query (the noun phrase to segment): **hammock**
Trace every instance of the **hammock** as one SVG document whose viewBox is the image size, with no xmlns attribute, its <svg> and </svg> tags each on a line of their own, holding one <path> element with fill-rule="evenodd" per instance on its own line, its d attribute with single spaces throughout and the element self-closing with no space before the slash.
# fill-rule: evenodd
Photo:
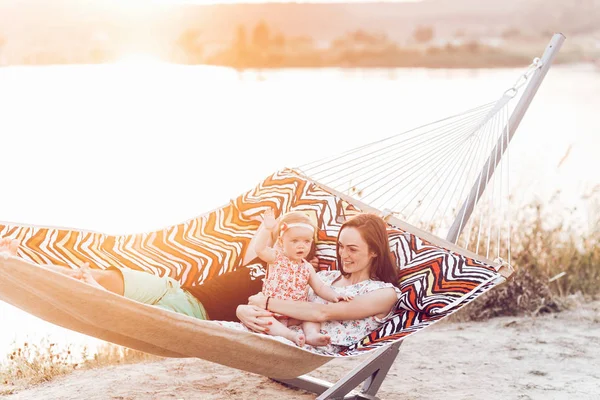
<svg viewBox="0 0 600 400">
<path fill-rule="evenodd" d="M 193 220 L 159 231 L 134 235 L 114 236 L 81 231 L 9 225 L 0 225 L 0 236 L 19 239 L 22 244 L 17 258 L 0 261 L 0 299 L 39 317 L 61 326 L 142 351 L 168 357 L 197 357 L 272 377 L 287 378 L 303 374 L 335 357 L 358 355 L 405 337 L 456 311 L 470 299 L 489 289 L 503 279 L 492 262 L 486 263 L 433 244 L 397 227 L 389 226 L 390 249 L 404 273 L 400 285 L 403 295 L 396 307 L 394 317 L 361 341 L 337 354 L 317 354 L 274 340 L 268 336 L 235 331 L 211 321 L 204 321 L 159 309 L 101 290 L 49 270 L 41 269 L 36 264 L 54 264 L 74 267 L 88 261 L 93 269 L 112 266 L 142 270 L 162 276 L 167 275 L 177 278 L 182 284 L 201 283 L 214 276 L 237 268 L 258 224 L 249 217 L 271 207 L 286 211 L 299 210 L 313 213 L 319 222 L 317 253 L 322 265 L 335 268 L 335 243 L 342 220 L 360 210 L 291 170 L 285 170 L 268 177 L 254 189 L 240 196 L 227 205 Z M 241 367 L 245 363 L 231 355 L 237 355 L 257 364 Z M 206 345 L 217 338 L 226 342 L 217 347 Z M 264 355 L 260 357 L 247 357 L 258 349 Z M 266 363 L 264 354 L 272 354 Z M 283 369 L 278 363 L 290 364 Z"/>
<path fill-rule="evenodd" d="M 298 168 L 278 171 L 224 206 L 194 219 L 158 231 L 116 236 L 73 229 L 48 228 L 15 224 L 0 224 L 0 236 L 21 240 L 18 257 L 0 257 L 0 299 L 54 324 L 134 349 L 166 357 L 197 357 L 228 366 L 283 380 L 300 376 L 337 357 L 352 357 L 379 349 L 379 356 L 408 336 L 448 316 L 509 277 L 511 270 L 500 256 L 500 234 L 496 235 L 481 222 L 474 229 L 477 233 L 473 251 L 468 250 L 469 240 L 463 238 L 462 248 L 457 244 L 471 214 L 473 205 L 482 199 L 483 190 L 491 177 L 503 175 L 494 172 L 522 115 L 508 127 L 506 109 L 513 93 L 509 90 L 498 101 L 423 128 L 419 134 L 405 134 L 353 150 L 342 155 Z M 388 222 L 390 249 L 400 269 L 401 296 L 391 317 L 378 329 L 337 354 L 302 349 L 269 336 L 234 330 L 213 321 L 204 321 L 149 306 L 105 291 L 43 268 L 38 264 L 55 264 L 74 268 L 86 262 L 93 268 L 119 267 L 145 271 L 162 276 L 168 275 L 184 285 L 201 284 L 219 275 L 241 267 L 242 258 L 259 224 L 252 218 L 271 208 L 284 212 L 296 210 L 312 213 L 318 224 L 317 255 L 323 269 L 336 269 L 335 243 L 341 224 L 355 213 L 379 211 L 361 200 L 377 205 Z M 429 142 L 428 155 L 444 150 L 456 161 L 463 152 L 467 161 L 474 165 L 473 148 L 492 132 L 498 145 L 490 145 L 482 152 L 493 154 L 477 166 L 481 172 L 455 181 L 439 171 L 457 171 L 443 157 L 433 169 L 433 157 L 402 158 L 391 170 L 385 168 L 385 156 L 396 161 L 398 151 Z M 439 224 L 449 240 L 445 240 L 397 218 L 410 219 L 413 214 L 404 212 L 414 202 L 402 200 L 392 190 L 401 194 L 422 195 L 413 210 L 422 210 L 425 203 L 456 211 L 454 222 L 449 228 Z M 432 187 L 473 187 L 462 206 L 445 203 L 432 194 Z M 546 51 L 541 63 L 534 63 L 525 79 L 536 73 L 541 81 L 555 53 Z M 401 190 L 410 180 L 423 183 L 418 189 Z M 427 229 L 435 219 L 435 212 L 425 211 Z M 564 37 L 554 37 L 551 46 L 558 50 Z M 434 178 L 411 174 L 428 169 Z M 368 390 L 371 396 L 378 390 L 379 382 Z M 346 392 L 368 376 L 353 374 L 361 379 Z M 375 374 L 379 369 L 375 366 L 368 370 Z M 487 239 L 481 239 L 482 232 L 489 234 Z"/>
</svg>

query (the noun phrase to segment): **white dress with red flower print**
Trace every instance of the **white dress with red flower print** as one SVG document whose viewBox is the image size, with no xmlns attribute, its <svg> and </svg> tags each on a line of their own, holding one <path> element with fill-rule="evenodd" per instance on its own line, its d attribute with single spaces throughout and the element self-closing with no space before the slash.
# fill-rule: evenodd
<svg viewBox="0 0 600 400">
<path fill-rule="evenodd" d="M 308 301 L 308 293 L 310 274 L 310 269 L 314 267 L 304 260 L 297 262 L 292 260 L 286 256 L 278 249 L 276 249 L 276 258 L 274 262 L 269 265 L 267 276 L 264 281 L 263 288 L 263 295 L 285 300 Z"/>
<path fill-rule="evenodd" d="M 326 321 L 321 323 L 321 333 L 331 336 L 331 345 L 317 348 L 330 354 L 340 352 L 340 346 L 347 346 L 357 342 L 373 331 L 380 327 L 385 320 L 391 316 L 394 310 L 390 310 L 391 313 L 382 318 L 378 318 L 374 316 L 358 320 L 334 321 Z M 367 280 L 351 285 L 342 287 L 330 286 L 342 275 L 338 269 L 334 271 L 323 271 L 318 273 L 319 278 L 327 285 L 331 287 L 335 292 L 341 295 L 356 297 L 363 295 L 372 291 L 384 288 L 394 288 L 398 297 L 402 294 L 399 289 L 390 283 L 374 280 Z M 309 289 L 309 302 L 326 304 L 328 302 L 317 296 L 311 288 Z M 289 327 L 295 330 L 296 327 Z"/>
<path fill-rule="evenodd" d="M 331 337 L 331 345 L 316 347 L 305 344 L 303 348 L 324 355 L 334 355 L 338 353 L 346 346 L 353 344 L 357 342 L 382 325 L 384 321 L 394 313 L 391 309 L 389 314 L 382 318 L 370 317 L 358 320 L 338 321 L 326 321 L 321 323 L 321 332 Z M 343 295 L 356 297 L 383 288 L 394 288 L 398 297 L 400 296 L 400 290 L 392 284 L 374 280 L 366 280 L 353 285 L 342 287 L 331 286 L 341 275 L 340 271 L 337 270 L 333 271 L 323 271 L 318 273 L 319 278 L 327 285 L 332 287 L 335 292 Z M 241 323 L 224 321 L 214 321 L 219 325 L 238 330 L 251 331 Z M 315 294 L 313 290 L 309 286 L 308 293 L 308 301 L 316 303 L 326 304 L 327 302 Z M 298 332 L 302 332 L 302 325 L 293 325 L 288 328 Z M 282 337 L 270 337 L 276 340 L 291 344 L 292 342 Z"/>
</svg>

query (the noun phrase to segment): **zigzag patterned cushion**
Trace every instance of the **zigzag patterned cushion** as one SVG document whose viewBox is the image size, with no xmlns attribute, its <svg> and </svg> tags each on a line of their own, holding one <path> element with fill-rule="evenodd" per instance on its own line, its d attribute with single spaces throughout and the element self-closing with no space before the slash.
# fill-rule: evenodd
<svg viewBox="0 0 600 400">
<path fill-rule="evenodd" d="M 450 309 L 479 287 L 496 278 L 496 270 L 492 267 L 448 250 L 438 247 L 411 234 L 405 232 L 404 235 L 399 236 L 396 240 L 406 242 L 401 246 L 395 247 L 408 250 L 402 254 L 407 262 L 399 264 L 400 271 L 399 284 L 402 294 L 397 306 L 407 310 L 433 315 Z"/>
</svg>

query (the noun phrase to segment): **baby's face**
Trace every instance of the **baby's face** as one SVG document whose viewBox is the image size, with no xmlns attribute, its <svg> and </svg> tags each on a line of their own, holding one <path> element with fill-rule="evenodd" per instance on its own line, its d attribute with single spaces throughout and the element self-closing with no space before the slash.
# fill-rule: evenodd
<svg viewBox="0 0 600 400">
<path fill-rule="evenodd" d="M 307 228 L 301 227 L 292 227 L 285 231 L 282 237 L 282 246 L 284 254 L 289 258 L 295 261 L 299 261 L 306 258 L 310 251 L 313 239 L 313 231 Z"/>
</svg>

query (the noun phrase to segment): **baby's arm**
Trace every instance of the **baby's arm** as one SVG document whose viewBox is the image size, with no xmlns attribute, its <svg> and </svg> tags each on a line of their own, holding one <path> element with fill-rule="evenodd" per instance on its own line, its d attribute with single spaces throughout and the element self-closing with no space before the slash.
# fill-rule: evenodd
<svg viewBox="0 0 600 400">
<path fill-rule="evenodd" d="M 256 234 L 254 246 L 254 249 L 258 257 L 265 262 L 270 263 L 274 261 L 276 257 L 276 251 L 270 246 L 272 231 L 275 227 L 276 223 L 272 210 L 267 210 L 263 216 L 263 221 Z"/>
<path fill-rule="evenodd" d="M 335 292 L 331 287 L 326 285 L 319 277 L 310 264 L 306 266 L 309 268 L 310 273 L 309 284 L 316 294 L 323 299 L 329 302 L 337 303 L 339 301 L 349 301 L 353 297 L 340 295 Z"/>
</svg>

